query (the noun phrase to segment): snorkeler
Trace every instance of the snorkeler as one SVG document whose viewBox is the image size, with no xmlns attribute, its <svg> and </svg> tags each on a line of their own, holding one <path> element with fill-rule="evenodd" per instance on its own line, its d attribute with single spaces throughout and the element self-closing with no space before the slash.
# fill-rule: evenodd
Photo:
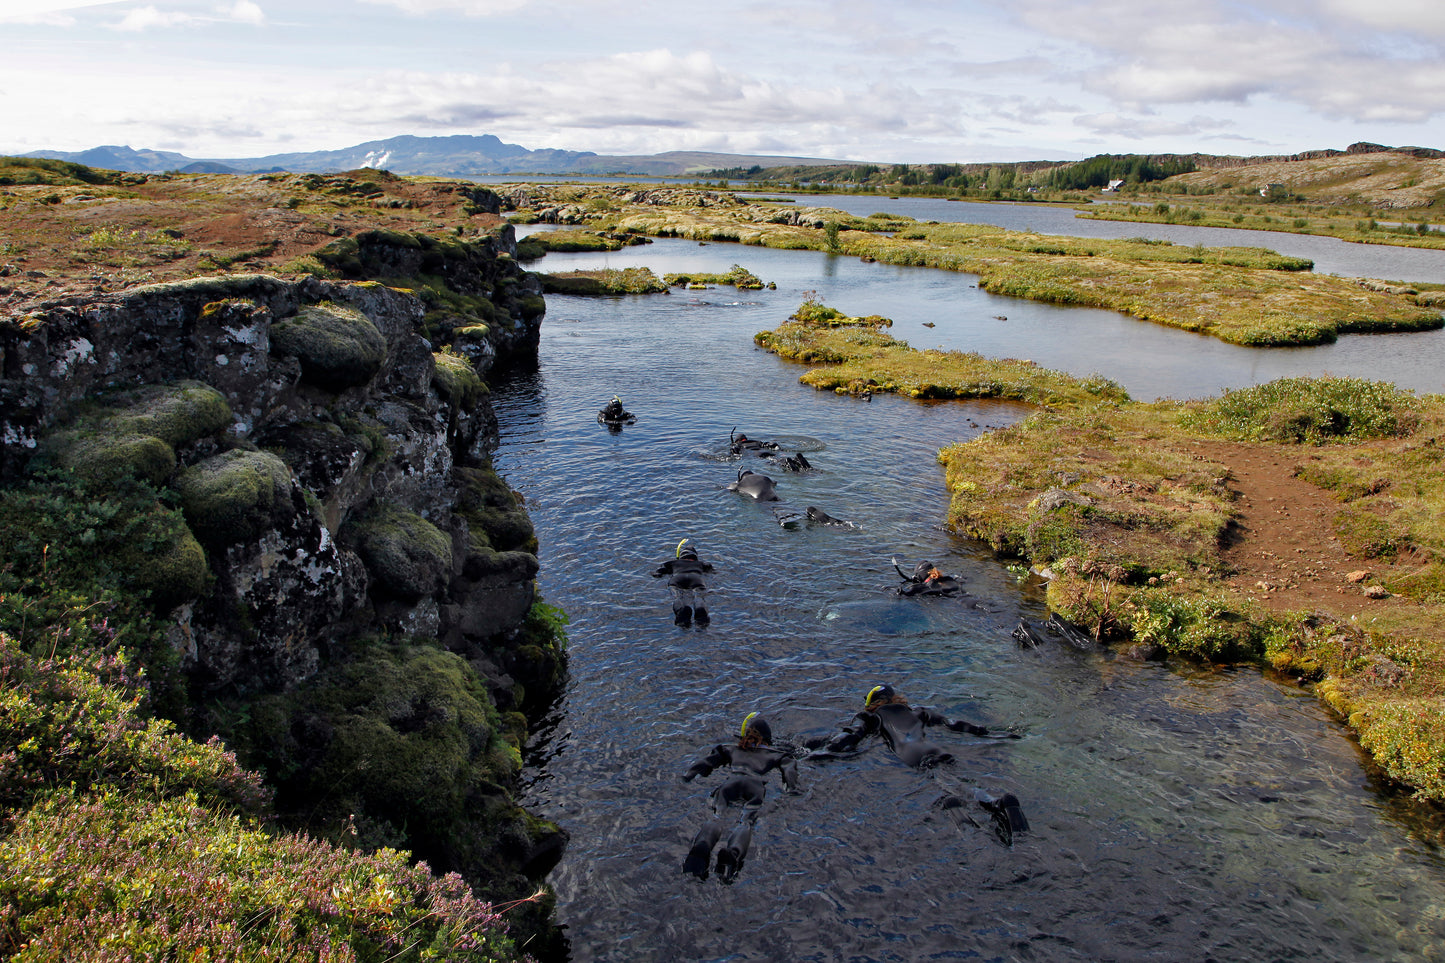
<svg viewBox="0 0 1445 963">
<path fill-rule="evenodd" d="M 914 768 L 928 770 L 952 761 L 955 756 L 925 738 L 928 725 L 941 726 L 949 730 L 987 738 L 1020 738 L 1015 732 L 992 732 L 985 727 L 960 720 L 952 720 L 931 709 L 912 706 L 889 685 L 878 685 L 869 690 L 865 698 L 865 705 L 846 726 L 829 738 L 808 740 L 806 744 L 811 750 L 833 753 L 853 751 L 868 737 L 878 735 L 900 760 Z M 1011 843 L 1013 834 L 1028 831 L 1028 822 L 1015 795 L 1007 794 L 997 799 L 976 789 L 975 800 L 995 818 L 1001 839 Z M 943 809 L 958 809 L 962 804 L 958 796 L 950 794 L 939 801 Z"/>
<path fill-rule="evenodd" d="M 736 432 L 736 426 L 730 433 L 730 450 L 732 454 L 740 454 L 746 451 L 777 451 L 780 446 L 774 442 L 762 441 L 751 439 L 744 434 Z"/>
<path fill-rule="evenodd" d="M 897 593 L 904 596 L 937 595 L 946 596 L 962 591 L 962 583 L 954 576 L 945 574 L 929 561 L 922 561 L 917 564 L 912 574 L 906 574 L 899 566 L 897 559 L 893 557 L 892 563 L 895 570 L 905 583 L 896 589 Z"/>
<path fill-rule="evenodd" d="M 706 586 L 701 574 L 713 572 L 713 565 L 700 560 L 691 539 L 684 538 L 677 546 L 675 558 L 666 561 L 651 574 L 655 577 L 670 576 L 668 584 L 672 590 L 674 621 L 677 626 L 687 626 L 694 622 L 701 627 L 709 624 L 710 618 L 706 606 Z"/>
<path fill-rule="evenodd" d="M 636 419 L 634 415 L 626 411 L 619 396 L 614 395 L 610 402 L 598 412 L 597 419 L 599 423 L 612 427 L 619 427 L 623 425 L 635 423 Z"/>
<path fill-rule="evenodd" d="M 787 791 L 796 791 L 798 787 L 796 763 L 791 754 L 771 748 L 772 736 L 769 724 L 754 711 L 743 720 L 736 745 L 718 745 L 704 758 L 692 764 L 683 776 L 685 782 L 726 766 L 732 771 L 730 777 L 710 794 L 715 817 L 703 826 L 695 836 L 683 865 L 684 870 L 702 879 L 706 878 L 712 851 L 729 824 L 722 814 L 734 805 L 741 806 L 742 812 L 717 856 L 716 870 L 723 882 L 730 883 L 740 870 L 750 844 L 752 831 L 764 801 L 766 784 L 762 777 L 776 768 Z"/>
</svg>

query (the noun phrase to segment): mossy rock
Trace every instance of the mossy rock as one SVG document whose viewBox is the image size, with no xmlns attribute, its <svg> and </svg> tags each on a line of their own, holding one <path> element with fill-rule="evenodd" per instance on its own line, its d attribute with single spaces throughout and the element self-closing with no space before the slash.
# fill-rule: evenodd
<svg viewBox="0 0 1445 963">
<path fill-rule="evenodd" d="M 132 544 L 118 554 L 115 563 L 127 584 L 137 591 L 148 595 L 158 611 L 165 611 L 201 595 L 209 584 L 210 572 L 204 550 L 198 540 L 186 526 L 176 523 L 170 541 L 157 546 Z M 157 505 L 157 513 L 166 511 Z"/>
<path fill-rule="evenodd" d="M 436 593 L 443 585 L 451 569 L 452 551 L 450 538 L 422 517 L 394 506 L 378 505 L 358 519 L 347 523 L 343 533 L 344 541 L 354 546 L 375 581 L 375 587 L 384 594 L 410 601 L 416 601 Z"/>
<path fill-rule="evenodd" d="M 127 478 L 136 478 L 154 485 L 162 484 L 175 469 L 177 458 L 172 448 L 160 439 L 146 436 L 105 434 L 92 429 L 79 429 L 56 433 L 46 438 L 39 449 L 41 459 L 99 486 L 110 487 Z"/>
<path fill-rule="evenodd" d="M 469 468 L 459 467 L 454 470 L 454 477 L 458 484 L 457 497 L 454 510 L 468 521 L 475 549 L 492 549 L 502 552 L 514 550 L 535 554 L 537 550 L 535 530 L 529 517 L 504 479 L 490 468 Z"/>
<path fill-rule="evenodd" d="M 170 476 L 177 463 L 175 449 L 216 433 L 231 425 L 232 415 L 224 396 L 206 384 L 188 381 L 169 385 L 149 385 L 121 392 L 83 410 L 72 427 L 54 433 L 42 444 L 41 455 L 52 463 L 97 484 L 112 485 L 124 478 L 138 478 L 157 485 Z"/>
<path fill-rule="evenodd" d="M 338 391 L 368 383 L 380 370 L 386 358 L 387 342 L 371 320 L 357 310 L 330 302 L 303 307 L 295 316 L 273 323 L 270 329 L 271 348 L 274 353 L 296 357 L 301 363 L 303 381 L 329 390 Z"/>
<path fill-rule="evenodd" d="M 274 509 L 280 500 L 285 499 L 291 483 L 291 472 L 283 460 L 270 453 L 233 450 L 203 461 L 183 471 L 172 485 L 181 497 L 181 507 L 191 527 L 206 544 L 221 546 L 255 538 L 271 526 Z"/>
<path fill-rule="evenodd" d="M 435 365 L 431 383 L 445 402 L 467 412 L 473 411 L 489 390 L 470 362 L 464 357 L 442 352 L 433 354 Z"/>
</svg>

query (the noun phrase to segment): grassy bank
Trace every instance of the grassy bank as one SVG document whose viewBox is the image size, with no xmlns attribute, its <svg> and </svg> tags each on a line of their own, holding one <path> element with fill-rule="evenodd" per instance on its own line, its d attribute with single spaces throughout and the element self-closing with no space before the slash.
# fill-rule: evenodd
<svg viewBox="0 0 1445 963">
<path fill-rule="evenodd" d="M 1445 437 L 1445 396 L 1416 397 L 1385 384 L 1346 379 L 1289 379 L 1203 401 L 1138 403 L 1101 381 L 1086 381 L 1002 360 L 914 350 L 882 333 L 882 318 L 851 318 L 809 301 L 792 320 L 756 340 L 790 361 L 818 365 L 800 378 L 806 384 L 837 390 L 893 390 L 916 397 L 1008 397 L 1048 405 L 1021 423 L 941 450 L 951 496 L 949 525 L 987 544 L 998 555 L 1046 573 L 1049 606 L 1098 637 L 1144 658 L 1165 656 L 1259 664 L 1306 684 L 1346 720 L 1383 773 L 1430 800 L 1445 801 L 1445 648 L 1445 482 L 1438 469 Z M 1333 533 L 1388 600 L 1363 621 L 1314 609 L 1284 610 L 1239 587 L 1228 546 L 1239 537 L 1237 480 L 1216 446 L 1228 442 L 1298 460 L 1298 476 L 1330 492 L 1338 502 Z"/>
<path fill-rule="evenodd" d="M 1439 309 L 1415 291 L 1308 273 L 1309 262 L 1260 249 L 1191 247 L 1141 240 L 1078 239 L 1011 231 L 986 225 L 920 223 L 885 214 L 861 218 L 826 209 L 743 203 L 734 196 L 681 191 L 654 192 L 641 203 L 608 188 L 571 186 L 534 192 L 534 202 L 590 213 L 598 227 L 612 233 L 733 242 L 785 249 L 813 250 L 900 265 L 930 267 L 978 274 L 980 287 L 999 294 L 1047 302 L 1115 310 L 1145 320 L 1251 346 L 1296 346 L 1331 342 L 1344 333 L 1398 332 L 1440 328 L 1443 322 Z"/>
</svg>

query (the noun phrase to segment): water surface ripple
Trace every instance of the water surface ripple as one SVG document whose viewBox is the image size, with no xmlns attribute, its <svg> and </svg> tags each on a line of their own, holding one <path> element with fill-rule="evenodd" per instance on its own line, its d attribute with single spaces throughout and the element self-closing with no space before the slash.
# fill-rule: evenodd
<svg viewBox="0 0 1445 963">
<path fill-rule="evenodd" d="M 656 268 L 725 270 L 734 259 L 781 283 L 777 291 L 588 300 L 549 296 L 538 368 L 493 385 L 502 435 L 496 466 L 525 497 L 541 541 L 541 593 L 571 615 L 571 677 L 564 699 L 532 745 L 525 804 L 569 830 L 572 842 L 552 877 L 576 961 L 1011 960 L 1424 960 L 1444 957 L 1445 867 L 1406 809 L 1368 784 L 1356 747 L 1311 697 L 1255 672 L 1166 668 L 1053 646 L 1022 650 L 1008 635 L 1018 616 L 1045 617 L 1038 588 L 940 528 L 947 498 L 935 449 L 1021 416 L 1012 405 L 847 399 L 798 386 L 798 370 L 751 346 L 753 332 L 777 325 L 807 290 L 852 285 L 836 302 L 857 312 L 973 302 L 966 276 L 916 271 L 910 284 L 939 289 L 921 306 L 880 280 L 905 274 L 809 254 L 677 244 L 644 251 Z M 801 762 L 801 793 L 787 796 L 773 783 L 744 869 L 732 886 L 683 875 L 680 864 L 718 777 L 683 783 L 681 773 L 714 744 L 731 740 L 744 714 L 761 710 L 781 738 L 821 735 L 846 720 L 879 681 L 952 716 L 1021 730 L 1025 738 L 1005 743 L 942 733 L 958 762 L 939 773 L 914 772 L 877 747 L 850 758 Z M 786 529 L 773 511 L 725 489 L 741 463 L 724 453 L 733 426 L 757 437 L 788 436 L 807 446 L 816 472 L 775 475 L 786 511 L 816 505 L 856 527 Z M 688 535 L 714 565 L 709 628 L 673 626 L 664 584 L 648 575 Z M 1007 848 L 985 830 L 956 825 L 933 806 L 943 792 L 977 787 L 1021 797 L 1034 831 Z M 891 557 L 934 560 L 966 581 L 966 600 L 896 598 Z M 595 412 L 616 392 L 639 421 L 614 434 L 595 423 Z"/>
</svg>

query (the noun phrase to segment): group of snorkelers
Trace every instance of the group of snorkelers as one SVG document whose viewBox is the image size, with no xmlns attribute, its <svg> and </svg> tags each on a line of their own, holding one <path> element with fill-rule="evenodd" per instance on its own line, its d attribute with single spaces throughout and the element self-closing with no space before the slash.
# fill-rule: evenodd
<svg viewBox="0 0 1445 963">
<path fill-rule="evenodd" d="M 682 777 L 686 781 L 726 768 L 729 777 L 711 792 L 712 816 L 694 836 L 683 864 L 684 871 L 705 880 L 716 848 L 715 872 L 724 883 L 733 881 L 743 865 L 766 794 L 766 775 L 776 770 L 787 793 L 799 791 L 797 752 L 774 747 L 771 727 L 756 711 L 744 718 L 736 744 L 715 746 L 705 757 L 691 764 Z M 1019 738 L 1014 732 L 998 732 L 961 720 L 951 720 L 932 709 L 912 706 L 889 685 L 876 685 L 867 692 L 863 708 L 833 735 L 805 740 L 802 749 L 803 758 L 825 758 L 855 751 L 870 737 L 877 736 L 905 765 L 925 771 L 953 761 L 953 755 L 926 738 L 927 727 L 936 726 L 982 738 Z M 1016 834 L 1028 832 L 1029 825 L 1018 799 L 1011 793 L 996 797 L 976 788 L 973 801 L 990 816 L 999 839 L 1009 845 Z M 956 793 L 947 793 L 934 804 L 961 824 L 965 820 L 976 826 L 966 801 Z"/>
<path fill-rule="evenodd" d="M 992 732 L 983 726 L 949 718 L 931 709 L 912 706 L 888 684 L 871 687 L 858 714 L 830 736 L 806 740 L 800 749 L 774 747 L 771 727 L 756 711 L 744 718 L 735 744 L 717 746 L 685 771 L 685 782 L 725 769 L 729 776 L 709 794 L 713 816 L 695 834 L 682 867 L 702 880 L 713 867 L 722 881 L 731 882 L 742 868 L 766 794 L 766 775 L 777 772 L 787 793 L 799 791 L 797 758 L 823 759 L 857 751 L 875 735 L 905 764 L 918 770 L 930 770 L 953 761 L 953 755 L 925 737 L 929 725 L 982 738 L 1019 738 L 1015 732 Z M 704 575 L 714 571 L 714 565 L 701 560 L 691 538 L 680 540 L 673 555 L 650 574 L 668 579 L 675 625 L 710 625 Z M 976 788 L 973 801 L 992 817 L 994 832 L 1007 844 L 1030 827 L 1017 798 L 1011 793 L 996 797 Z M 910 575 L 893 558 L 893 565 L 903 583 L 896 591 L 905 596 L 951 595 L 961 590 L 963 584 L 928 561 L 919 562 Z M 780 445 L 752 439 L 735 431 L 728 438 L 731 454 L 751 453 L 776 459 Z M 935 805 L 960 822 L 974 823 L 967 801 L 955 793 L 946 793 Z M 611 427 L 636 421 L 616 396 L 598 415 L 598 420 Z M 784 463 L 791 471 L 812 468 L 800 451 Z M 811 507 L 807 519 L 846 525 Z"/>
</svg>

